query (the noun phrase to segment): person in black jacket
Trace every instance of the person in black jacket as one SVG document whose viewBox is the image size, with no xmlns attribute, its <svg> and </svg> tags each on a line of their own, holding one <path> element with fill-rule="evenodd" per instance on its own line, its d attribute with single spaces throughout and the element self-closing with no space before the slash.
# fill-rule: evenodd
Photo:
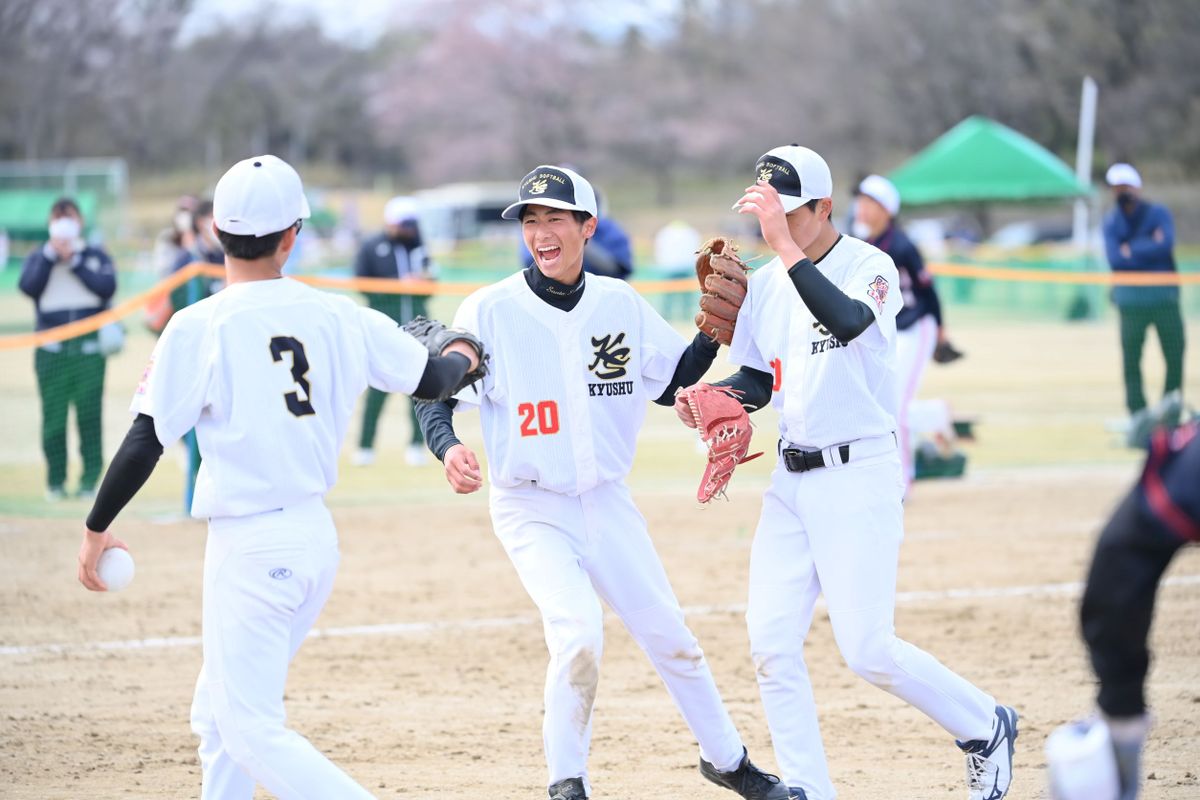
<svg viewBox="0 0 1200 800">
<path fill-rule="evenodd" d="M 385 227 L 381 233 L 364 241 L 355 260 L 355 275 L 362 278 L 385 278 L 397 280 L 430 280 L 433 276 L 433 267 L 422 240 L 418 220 L 418 205 L 411 197 L 393 197 L 386 205 L 384 212 Z M 416 317 L 427 315 L 428 295 L 375 292 L 365 292 L 368 306 L 385 314 L 402 325 Z M 387 397 L 385 392 L 370 387 L 365 403 L 363 421 L 358 450 L 353 457 L 357 466 L 367 466 L 374 462 L 374 444 L 379 419 Z M 424 441 L 413 405 L 410 399 L 410 444 L 406 452 L 406 462 L 414 466 L 426 463 Z"/>
<path fill-rule="evenodd" d="M 35 369 L 42 408 L 42 445 L 47 464 L 47 498 L 53 500 L 64 499 L 67 467 L 67 420 L 69 406 L 74 405 L 79 432 L 83 470 L 76 494 L 81 497 L 93 496 L 103 467 L 102 446 L 102 402 L 106 360 L 98 330 L 63 341 L 47 343 L 35 350 Z M 43 331 L 90 317 L 106 309 L 116 289 L 116 275 L 111 257 L 99 247 L 87 244 L 82 237 L 84 220 L 77 204 L 71 198 L 61 198 L 51 206 L 48 241 L 26 257 L 19 281 L 20 290 L 36 302 L 36 330 Z"/>
<path fill-rule="evenodd" d="M 1149 644 L 1158 587 L 1175 555 L 1186 545 L 1200 543 L 1200 419 L 1172 429 L 1161 427 L 1152 432 L 1141 475 L 1111 515 L 1096 544 L 1080 608 L 1081 630 L 1099 686 L 1096 699 L 1097 713 L 1092 718 L 1063 725 L 1048 737 L 1046 750 L 1053 796 L 1057 800 L 1091 800 L 1102 795 L 1102 778 L 1107 777 L 1108 796 L 1131 800 L 1139 796 L 1142 750 L 1152 722 L 1147 706 L 1146 682 L 1151 660 Z"/>
</svg>

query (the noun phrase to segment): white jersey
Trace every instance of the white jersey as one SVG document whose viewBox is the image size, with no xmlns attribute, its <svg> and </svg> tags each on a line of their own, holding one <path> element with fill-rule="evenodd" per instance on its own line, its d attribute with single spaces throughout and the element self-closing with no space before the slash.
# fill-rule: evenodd
<svg viewBox="0 0 1200 800">
<path fill-rule="evenodd" d="M 875 313 L 876 321 L 850 343 L 840 342 L 819 324 L 799 296 L 781 260 L 777 258 L 750 274 L 748 294 L 740 311 L 730 349 L 730 360 L 736 365 L 749 367 L 774 375 L 772 406 L 779 412 L 781 438 L 805 449 L 818 449 L 893 432 L 896 426 L 896 335 L 895 318 L 902 306 L 896 267 L 889 256 L 872 245 L 844 235 L 815 266 L 822 274 L 851 298 L 862 301 Z"/>
<path fill-rule="evenodd" d="M 289 279 L 235 283 L 219 293 L 175 313 L 162 333 L 130 409 L 153 417 L 158 438 L 166 447 L 195 427 L 202 460 L 191 510 L 195 517 L 237 517 L 285 508 L 328 491 L 336 481 L 338 452 L 359 394 L 369 385 L 388 392 L 413 392 L 428 362 L 427 349 L 383 314 Z"/>
<path fill-rule="evenodd" d="M 669 384 L 687 343 L 631 286 L 615 279 L 587 274 L 582 297 L 570 312 L 555 308 L 535 295 L 521 272 L 470 295 L 459 308 L 453 324 L 479 335 L 490 355 L 489 372 L 478 392 L 470 386 L 458 394 L 459 408 L 480 406 L 491 483 L 507 488 L 529 481 L 546 490 L 576 496 L 601 484 L 624 478 L 631 468 L 637 437 L 649 402 L 660 396 Z"/>
</svg>

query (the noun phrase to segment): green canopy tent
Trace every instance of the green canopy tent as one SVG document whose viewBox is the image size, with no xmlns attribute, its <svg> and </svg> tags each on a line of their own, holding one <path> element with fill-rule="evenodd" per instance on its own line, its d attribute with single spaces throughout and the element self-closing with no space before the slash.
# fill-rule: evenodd
<svg viewBox="0 0 1200 800">
<path fill-rule="evenodd" d="M 983 116 L 972 116 L 959 123 L 898 168 L 889 176 L 897 187 L 905 206 L 968 205 L 985 235 L 991 231 L 989 206 L 993 204 L 1039 204 L 1068 201 L 1092 195 L 1092 187 L 1077 180 L 1074 170 L 1047 149 L 1019 132 Z M 1037 293 L 1047 295 L 1040 300 L 1053 304 L 1068 302 L 1067 315 L 1071 320 L 1088 317 L 1100 301 L 1083 290 L 1070 289 L 1070 297 L 1063 298 L 1058 287 L 1044 287 Z M 954 282 L 954 293 L 959 301 L 969 301 L 975 293 L 975 281 L 960 280 Z M 1009 283 L 1009 305 L 1019 305 L 1017 294 L 1030 288 Z"/>
<path fill-rule="evenodd" d="M 985 117 L 973 116 L 962 121 L 894 171 L 889 176 L 898 189 L 904 204 L 909 206 L 958 203 L 1022 202 L 1074 198 L 1090 194 L 1090 187 L 1078 182 L 1072 169 L 1052 153 L 1023 134 Z"/>
</svg>

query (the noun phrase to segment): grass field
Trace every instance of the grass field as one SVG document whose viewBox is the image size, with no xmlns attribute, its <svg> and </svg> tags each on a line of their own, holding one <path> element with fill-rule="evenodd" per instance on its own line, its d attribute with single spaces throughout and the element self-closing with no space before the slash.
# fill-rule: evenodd
<svg viewBox="0 0 1200 800">
<path fill-rule="evenodd" d="M 979 419 L 965 479 L 918 483 L 907 505 L 897 631 L 1023 713 L 1013 798 L 1045 798 L 1042 747 L 1052 727 L 1087 710 L 1094 690 L 1077 634 L 1075 602 L 1095 534 L 1136 473 L 1139 455 L 1117 445 L 1105 425 L 1122 411 L 1115 324 L 1005 323 L 964 314 L 955 316 L 954 339 L 969 357 L 947 368 L 931 367 L 921 396 L 948 398 L 958 414 Z M 392 401 L 381 425 L 380 460 L 372 469 L 345 467 L 329 499 L 342 537 L 343 561 L 338 586 L 319 624 L 324 634 L 305 644 L 294 665 L 288 691 L 289 721 L 381 798 L 544 798 L 540 727 L 544 648 L 536 614 L 490 531 L 484 495 L 451 495 L 438 468 L 409 469 L 403 461 L 406 426 L 402 402 Z M 123 594 L 91 596 L 74 581 L 74 561 L 84 505 L 44 503 L 36 395 L 29 352 L 0 352 L 0 539 L 5 545 L 0 584 L 0 796 L 16 798 L 195 797 L 200 776 L 186 716 L 197 669 L 203 525 L 179 518 L 182 472 L 171 452 L 116 528 L 138 559 L 138 577 Z M 753 461 L 739 471 L 727 501 L 699 509 L 692 498 L 703 461 L 689 435 L 666 409 L 651 409 L 630 483 L 735 719 L 758 764 L 773 767 L 742 619 L 749 545 L 772 459 Z M 904 704 L 856 679 L 841 663 L 826 620 L 819 613 L 808 651 L 831 767 L 842 798 L 931 798 L 964 796 L 961 758 L 944 732 Z M 727 797 L 698 778 L 693 741 L 649 665 L 614 619 L 609 622 L 591 765 L 597 798 Z M 1146 756 L 1147 799 L 1178 800 L 1200 796 L 1198 721 L 1200 553 L 1179 556 L 1160 595 L 1149 695 L 1159 721 Z M 110 365 L 106 403 L 106 452 L 111 453 L 127 426 L 126 405 L 153 340 L 139 334 Z M 1147 384 L 1156 396 L 1163 372 L 1153 339 L 1147 349 Z M 774 448 L 774 422 L 768 410 L 759 415 L 756 445 Z M 1188 360 L 1187 395 L 1200 398 L 1200 373 L 1195 356 Z M 468 416 L 461 428 L 465 440 L 479 444 L 477 419 Z"/>
</svg>

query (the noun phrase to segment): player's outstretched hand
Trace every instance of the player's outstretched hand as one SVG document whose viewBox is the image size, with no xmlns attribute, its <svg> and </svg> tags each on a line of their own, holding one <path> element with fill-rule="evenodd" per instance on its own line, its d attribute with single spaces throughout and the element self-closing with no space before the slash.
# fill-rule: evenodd
<svg viewBox="0 0 1200 800">
<path fill-rule="evenodd" d="M 732 207 L 740 214 L 751 214 L 758 220 L 763 237 L 766 242 L 787 265 L 795 264 L 806 256 L 791 236 L 783 206 L 776 189 L 767 182 L 759 180 L 755 185 L 746 188 L 744 196 Z"/>
<path fill-rule="evenodd" d="M 681 393 L 685 390 L 681 388 L 676 393 L 674 409 L 681 422 L 686 426 L 693 429 L 697 427 L 695 416 L 688 403 L 686 397 Z"/>
<path fill-rule="evenodd" d="M 448 449 L 444 455 L 443 460 L 446 478 L 456 493 L 467 494 L 477 491 L 482 485 L 482 478 L 479 463 L 474 453 L 464 445 L 458 444 Z"/>
<path fill-rule="evenodd" d="M 108 532 L 96 533 L 85 528 L 82 542 L 78 557 L 78 580 L 89 590 L 98 592 L 107 591 L 107 587 L 99 577 L 97 573 L 97 565 L 101 555 L 105 550 L 115 547 L 128 551 L 126 544 Z"/>
</svg>

